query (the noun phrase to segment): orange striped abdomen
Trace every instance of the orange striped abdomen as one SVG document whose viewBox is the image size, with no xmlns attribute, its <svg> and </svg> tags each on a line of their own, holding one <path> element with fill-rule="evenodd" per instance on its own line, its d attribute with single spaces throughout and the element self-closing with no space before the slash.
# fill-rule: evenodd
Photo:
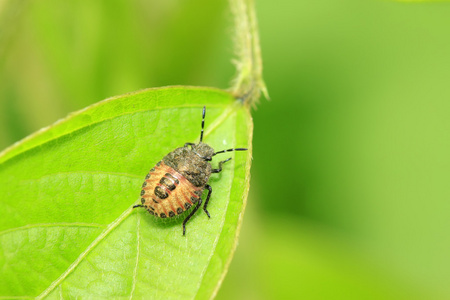
<svg viewBox="0 0 450 300">
<path fill-rule="evenodd" d="M 150 214 L 163 218 L 176 216 L 191 208 L 193 204 L 197 203 L 202 194 L 204 188 L 195 186 L 174 169 L 168 166 L 161 160 L 147 175 L 142 187 L 141 194 L 141 204 L 148 210 Z"/>
</svg>

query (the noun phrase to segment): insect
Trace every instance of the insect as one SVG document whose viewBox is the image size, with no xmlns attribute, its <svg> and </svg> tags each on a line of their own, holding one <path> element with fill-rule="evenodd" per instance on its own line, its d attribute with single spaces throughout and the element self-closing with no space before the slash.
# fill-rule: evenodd
<svg viewBox="0 0 450 300">
<path fill-rule="evenodd" d="M 209 218 L 211 218 L 207 208 L 212 192 L 212 188 L 208 183 L 211 174 L 221 172 L 223 164 L 231 160 L 230 158 L 219 162 L 219 168 L 213 169 L 210 163 L 212 157 L 218 154 L 235 151 L 244 151 L 249 149 L 243 148 L 233 148 L 216 152 L 212 147 L 203 142 L 203 138 L 206 107 L 203 107 L 200 139 L 200 143 L 187 143 L 182 147 L 176 149 L 169 153 L 151 169 L 145 178 L 141 192 L 141 204 L 132 207 L 144 207 L 150 214 L 160 218 L 174 217 L 181 214 L 195 205 L 194 209 L 191 212 L 183 221 L 183 236 L 186 232 L 186 224 L 202 205 L 202 194 L 205 189 L 208 189 L 208 194 L 204 202 L 203 209 Z"/>
</svg>

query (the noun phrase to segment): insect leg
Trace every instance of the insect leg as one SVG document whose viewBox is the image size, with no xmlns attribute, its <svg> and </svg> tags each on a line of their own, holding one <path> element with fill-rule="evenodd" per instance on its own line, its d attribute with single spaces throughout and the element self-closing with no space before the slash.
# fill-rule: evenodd
<svg viewBox="0 0 450 300">
<path fill-rule="evenodd" d="M 136 205 L 134 205 L 133 208 L 142 207 L 144 207 L 144 205 L 140 204 Z"/>
<path fill-rule="evenodd" d="M 202 203 L 202 199 L 200 198 L 198 202 L 198 204 L 193 210 L 186 218 L 183 222 L 183 236 L 185 235 L 186 229 L 186 224 L 189 220 L 196 212 L 198 210 Z"/>
<path fill-rule="evenodd" d="M 212 168 L 211 173 L 218 173 L 222 171 L 222 164 L 231 160 L 233 158 L 229 158 L 223 161 L 219 162 L 219 168 L 217 169 L 213 169 Z"/>
<path fill-rule="evenodd" d="M 191 146 L 191 147 L 196 144 L 194 143 L 185 143 L 184 147 Z"/>
<path fill-rule="evenodd" d="M 205 203 L 203 207 L 203 209 L 209 218 L 210 218 L 210 215 L 208 211 L 207 210 L 207 206 L 210 199 L 210 197 L 212 193 L 212 188 L 211 186 L 207 184 L 205 187 L 209 190 L 209 192 L 205 201 Z"/>
</svg>

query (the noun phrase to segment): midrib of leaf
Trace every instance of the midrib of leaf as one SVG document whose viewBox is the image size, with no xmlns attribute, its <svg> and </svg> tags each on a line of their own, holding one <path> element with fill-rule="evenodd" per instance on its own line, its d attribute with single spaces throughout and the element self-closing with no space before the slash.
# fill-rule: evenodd
<svg viewBox="0 0 450 300">
<path fill-rule="evenodd" d="M 210 299 L 214 299 L 217 294 L 224 279 L 226 275 L 235 251 L 237 247 L 244 214 L 246 208 L 248 192 L 250 187 L 249 183 L 250 179 L 250 165 L 245 172 L 245 178 L 247 178 L 248 183 L 245 188 L 243 195 L 243 200 L 241 212 L 240 212 L 236 229 L 236 235 L 234 239 L 233 243 L 231 247 L 231 253 L 228 257 L 221 275 L 219 280 L 216 285 L 211 295 Z M 248 128 L 248 135 L 249 141 L 253 140 L 253 126 L 252 122 Z M 249 150 L 248 152 L 249 160 L 251 163 L 252 157 L 252 143 L 250 142 L 249 145 Z M 249 116 L 251 120 L 250 112 L 248 110 L 247 112 Z M 233 179 L 235 175 L 233 172 Z"/>
<path fill-rule="evenodd" d="M 207 130 L 205 130 L 204 135 L 204 137 L 206 137 L 210 134 L 217 128 L 222 124 L 223 124 L 226 119 L 238 108 L 239 104 L 238 102 L 235 102 L 227 108 L 226 109 L 215 121 L 208 126 Z M 199 141 L 200 137 L 200 135 L 198 139 Z"/>
<path fill-rule="evenodd" d="M 203 280 L 206 273 L 209 265 L 217 247 L 217 245 L 223 232 L 224 225 L 226 221 L 226 217 L 222 221 L 220 229 L 220 234 L 218 234 L 213 244 L 212 250 L 209 257 L 208 258 L 208 263 L 207 263 L 202 271 L 202 273 L 197 285 L 196 292 L 193 298 L 194 299 L 196 298 L 199 291 L 200 291 Z M 227 117 L 232 113 L 231 106 L 229 110 L 224 112 L 217 120 L 222 122 L 227 118 L 221 118 L 222 116 L 227 114 Z M 231 190 L 230 188 L 227 195 L 227 199 L 230 199 L 231 195 Z M 233 182 L 235 177 L 235 176 L 233 171 L 232 176 L 230 182 Z M 228 211 L 229 204 L 229 200 L 226 207 L 225 216 L 226 216 L 226 211 Z M 233 140 L 232 144 L 235 145 L 235 136 L 236 138 L 235 134 Z M 231 169 L 234 169 L 234 160 L 233 163 L 233 168 Z M 234 106 L 235 108 L 236 106 L 236 102 Z M 218 124 L 212 124 L 218 126 Z M 211 132 L 213 131 L 208 131 Z"/>
<path fill-rule="evenodd" d="M 41 293 L 36 299 L 42 299 L 48 295 L 72 272 L 76 269 L 76 268 L 91 251 L 110 233 L 126 219 L 133 211 L 133 207 L 131 206 L 122 213 L 119 217 L 109 224 L 105 230 L 87 247 L 85 251 L 81 253 L 77 259 L 71 264 L 67 270 L 62 273 L 60 277 L 50 284 L 50 286 Z M 234 112 L 240 107 L 236 101 L 234 104 L 229 106 L 224 112 L 215 119 L 204 133 L 205 138 L 223 123 Z M 139 249 L 138 248 L 136 266 L 134 270 L 133 281 L 133 289 L 130 295 L 130 300 L 134 291 L 134 290 L 139 259 Z M 214 246 L 207 261 L 210 262 L 221 235 L 220 233 L 214 242 Z M 201 278 L 203 279 L 209 263 L 205 265 Z M 200 279 L 196 290 L 199 291 L 202 281 Z M 221 234 L 223 229 L 225 220 L 224 218 L 221 229 Z M 230 192 L 228 192 L 228 199 L 230 196 Z M 231 181 L 234 179 L 234 174 Z M 139 240 L 138 241 L 138 246 L 139 248 Z M 138 199 L 136 203 L 140 200 Z M 139 238 L 139 233 L 137 233 Z"/>
<path fill-rule="evenodd" d="M 247 196 L 249 187 L 250 171 L 250 163 L 245 171 L 245 176 L 247 184 L 245 185 L 245 189 L 242 195 L 242 207 L 237 221 L 236 230 L 236 235 L 231 243 L 230 251 L 224 261 L 224 267 L 223 267 L 219 277 L 213 288 L 209 287 L 202 281 L 200 288 L 197 292 L 196 299 L 206 299 L 207 296 L 210 299 L 214 299 L 220 287 L 222 282 L 225 277 L 238 243 L 238 238 L 241 226 L 242 226 L 243 214 L 244 213 L 247 201 Z M 247 160 L 251 163 L 252 157 L 252 147 L 253 125 L 251 121 L 247 123 L 248 127 L 247 137 L 249 142 L 248 145 L 249 151 Z M 221 244 L 227 243 L 226 236 L 223 236 L 223 226 L 221 229 L 221 234 L 217 241 L 223 243 Z M 244 113 L 248 115 L 247 121 L 252 119 L 248 110 Z M 210 268 L 210 264 L 207 264 L 204 272 L 208 272 L 208 268 Z M 225 214 L 224 223 L 227 219 L 227 214 Z M 214 276 L 214 271 L 211 272 L 209 274 Z M 235 177 L 235 173 L 233 173 L 233 178 L 232 183 Z M 213 277 L 208 279 L 212 279 L 214 283 L 215 282 Z M 228 201 L 227 208 L 228 208 L 230 203 Z M 217 245 L 215 245 L 216 250 Z"/>
</svg>

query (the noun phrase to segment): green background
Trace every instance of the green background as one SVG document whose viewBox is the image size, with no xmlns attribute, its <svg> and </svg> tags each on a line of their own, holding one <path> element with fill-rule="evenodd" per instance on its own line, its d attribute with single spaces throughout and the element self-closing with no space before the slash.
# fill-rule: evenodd
<svg viewBox="0 0 450 300">
<path fill-rule="evenodd" d="M 271 100 L 263 100 L 253 113 L 255 125 L 252 179 L 249 200 L 238 249 L 217 299 L 449 299 L 450 293 L 450 3 L 404 3 L 362 0 L 278 0 L 261 0 L 256 2 L 259 21 L 264 64 L 264 73 Z M 226 87 L 235 70 L 229 62 L 232 57 L 232 19 L 225 1 L 196 0 L 146 1 L 112 1 L 68 2 L 42 0 L 38 1 L 5 1 L 0 3 L 0 149 L 5 147 L 68 114 L 105 98 L 144 88 L 176 84 Z"/>
</svg>

